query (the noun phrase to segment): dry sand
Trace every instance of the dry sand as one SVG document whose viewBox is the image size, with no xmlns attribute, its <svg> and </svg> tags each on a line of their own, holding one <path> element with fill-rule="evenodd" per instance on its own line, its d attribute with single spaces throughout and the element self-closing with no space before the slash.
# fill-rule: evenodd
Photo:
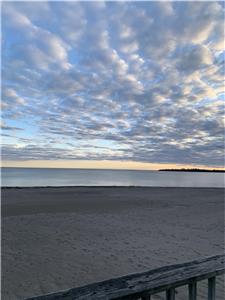
<svg viewBox="0 0 225 300">
<path fill-rule="evenodd" d="M 2 190 L 2 299 L 22 299 L 32 296 L 69 288 L 107 279 L 131 273 L 140 272 L 168 264 L 187 261 L 206 256 L 224 253 L 224 189 L 176 188 L 140 188 L 66 187 L 64 188 L 11 188 Z M 219 294 L 222 296 L 222 279 L 219 279 Z M 185 299 L 183 292 L 178 292 L 179 299 Z M 201 298 L 205 298 L 203 289 L 199 293 Z M 155 299 L 164 299 L 160 295 Z M 225 299 L 220 296 L 216 299 Z"/>
</svg>

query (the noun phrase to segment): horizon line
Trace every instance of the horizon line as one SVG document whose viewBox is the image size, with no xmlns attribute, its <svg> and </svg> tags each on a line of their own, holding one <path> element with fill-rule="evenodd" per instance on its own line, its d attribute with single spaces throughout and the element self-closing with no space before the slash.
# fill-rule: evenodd
<svg viewBox="0 0 225 300">
<path fill-rule="evenodd" d="M 40 166 L 1 166 L 1 169 L 8 168 L 28 169 L 58 169 L 85 170 L 101 170 L 120 171 L 152 171 L 156 172 L 161 171 L 206 171 L 224 171 L 225 173 L 225 167 L 205 167 L 203 168 L 193 167 L 183 168 L 185 167 L 175 168 L 168 168 L 150 169 L 146 169 L 122 168 L 104 168 L 84 167 L 57 167 L 52 166 L 48 167 Z"/>
</svg>

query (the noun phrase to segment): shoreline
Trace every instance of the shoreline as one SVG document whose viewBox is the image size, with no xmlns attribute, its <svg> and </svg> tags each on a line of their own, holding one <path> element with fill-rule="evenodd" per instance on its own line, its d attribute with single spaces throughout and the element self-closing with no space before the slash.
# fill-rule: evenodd
<svg viewBox="0 0 225 300">
<path fill-rule="evenodd" d="M 146 189 L 225 189 L 225 185 L 224 187 L 201 187 L 181 186 L 137 186 L 133 185 L 127 186 L 120 186 L 114 185 L 110 186 L 98 185 L 100 186 L 94 185 L 71 185 L 68 186 L 2 186 L 1 189 L 40 189 L 59 188 L 57 189 L 64 188 L 97 188 L 108 189 L 113 188 L 117 189 L 117 188 L 121 189 L 125 188 Z"/>
</svg>

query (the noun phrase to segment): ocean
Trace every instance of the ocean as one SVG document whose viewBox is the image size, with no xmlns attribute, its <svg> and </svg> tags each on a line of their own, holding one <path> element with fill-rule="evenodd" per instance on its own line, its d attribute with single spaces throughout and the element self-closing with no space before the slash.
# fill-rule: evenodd
<svg viewBox="0 0 225 300">
<path fill-rule="evenodd" d="M 166 187 L 224 187 L 224 173 L 212 173 L 208 172 L 206 173 L 184 172 L 170 172 L 126 170 L 113 170 L 91 169 L 66 169 L 34 168 L 1 168 L 1 186 L 6 187 L 10 187 L 15 186 L 19 187 L 46 186 L 143 186 Z"/>
</svg>

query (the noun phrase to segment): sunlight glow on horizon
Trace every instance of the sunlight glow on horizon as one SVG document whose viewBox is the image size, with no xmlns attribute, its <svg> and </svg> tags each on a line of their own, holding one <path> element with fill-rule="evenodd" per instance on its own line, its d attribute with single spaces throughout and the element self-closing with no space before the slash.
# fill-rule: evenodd
<svg viewBox="0 0 225 300">
<path fill-rule="evenodd" d="M 65 160 L 52 161 L 44 160 L 32 160 L 28 161 L 2 161 L 2 167 L 10 167 L 33 168 L 57 168 L 92 169 L 105 169 L 138 170 L 157 170 L 165 168 L 197 168 L 212 169 L 223 170 L 223 167 L 218 167 L 211 166 L 211 167 L 204 165 L 190 165 L 180 164 L 158 163 L 148 163 L 128 161 L 103 161 L 91 160 L 93 161 L 85 160 L 79 160 L 75 161 Z"/>
</svg>

